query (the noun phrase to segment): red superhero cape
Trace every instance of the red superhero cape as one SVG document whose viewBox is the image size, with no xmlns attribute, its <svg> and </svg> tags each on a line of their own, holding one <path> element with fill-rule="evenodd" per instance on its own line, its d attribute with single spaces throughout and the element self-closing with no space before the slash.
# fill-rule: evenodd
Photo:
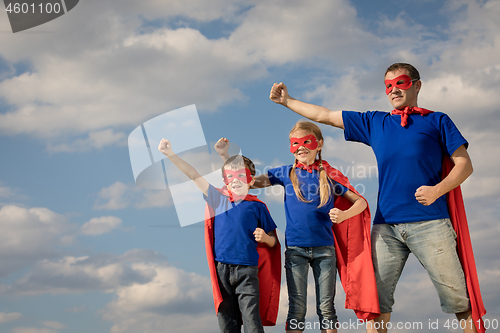
<svg viewBox="0 0 500 333">
<path fill-rule="evenodd" d="M 457 250 L 466 279 L 467 288 L 471 304 L 472 313 L 472 317 L 478 333 L 485 333 L 484 323 L 481 317 L 486 314 L 480 291 L 479 284 L 473 252 L 464 205 L 460 186 L 458 186 L 447 194 L 447 200 L 450 219 L 457 236 Z M 443 179 L 447 176 L 453 167 L 453 161 L 449 158 L 445 158 L 443 164 Z"/>
<path fill-rule="evenodd" d="M 363 212 L 339 224 L 333 224 L 333 229 L 339 275 L 346 295 L 345 308 L 353 309 L 360 320 L 370 320 L 379 316 L 380 312 L 378 295 L 372 259 L 370 233 L 371 220 L 369 206 Z M 324 160 L 322 165 L 330 178 L 336 182 L 346 187 L 366 201 L 350 184 L 348 178 L 339 171 L 332 167 Z M 353 204 L 342 196 L 337 196 L 334 206 L 342 210 L 346 210 Z"/>
<path fill-rule="evenodd" d="M 276 232 L 274 231 L 277 243 L 272 249 L 265 244 L 259 243 L 257 247 L 259 258 L 258 264 L 259 292 L 260 301 L 259 303 L 261 320 L 264 326 L 275 326 L 279 308 L 279 301 L 281 281 L 281 249 Z M 214 299 L 214 303 L 216 314 L 218 313 L 219 306 L 223 301 L 217 277 L 214 254 L 214 249 L 213 226 L 215 213 L 207 203 L 205 211 L 205 244 L 208 263 L 212 285 Z M 262 202 L 255 196 L 249 195 L 243 200 Z M 228 192 L 225 187 L 224 189 L 218 189 L 223 195 L 229 196 Z"/>
</svg>

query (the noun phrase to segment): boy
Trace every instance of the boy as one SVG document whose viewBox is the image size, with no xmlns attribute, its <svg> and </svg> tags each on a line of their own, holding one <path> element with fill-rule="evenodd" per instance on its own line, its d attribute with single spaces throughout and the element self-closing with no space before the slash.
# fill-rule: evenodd
<svg viewBox="0 0 500 333">
<path fill-rule="evenodd" d="M 266 244 L 268 248 L 274 248 L 274 253 L 279 252 L 278 242 L 274 232 L 276 226 L 265 205 L 254 196 L 247 194 L 254 181 L 255 169 L 254 165 L 248 158 L 237 155 L 229 158 L 222 167 L 222 176 L 227 187 L 219 191 L 210 184 L 189 164 L 172 152 L 170 141 L 162 139 L 158 147 L 159 151 L 168 157 L 182 172 L 188 176 L 203 193 L 208 205 L 209 217 L 206 222 L 206 230 L 214 230 L 206 234 L 207 248 L 207 255 L 211 272 L 215 305 L 221 332 L 241 332 L 242 323 L 245 332 L 264 332 L 259 307 L 259 286 L 258 269 L 261 265 L 257 248 L 258 243 Z M 273 288 L 272 299 L 278 299 Z M 273 308 L 265 311 L 277 312 Z M 266 295 L 270 289 L 266 287 Z M 270 317 L 265 317 L 266 322 Z"/>
</svg>

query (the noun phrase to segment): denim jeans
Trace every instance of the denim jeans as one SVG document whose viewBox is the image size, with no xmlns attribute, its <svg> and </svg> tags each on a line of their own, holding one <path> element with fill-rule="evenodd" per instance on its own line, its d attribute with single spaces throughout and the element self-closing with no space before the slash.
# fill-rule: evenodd
<svg viewBox="0 0 500 333">
<path fill-rule="evenodd" d="M 450 313 L 458 313 L 470 310 L 470 304 L 463 270 L 456 249 L 456 234 L 449 219 L 441 219 L 428 221 L 396 224 L 374 224 L 372 230 L 372 252 L 380 305 L 380 309 L 382 313 L 392 312 L 392 307 L 394 303 L 394 292 L 403 268 L 410 253 L 413 253 L 428 273 L 438 293 L 443 312 Z"/>
<path fill-rule="evenodd" d="M 286 330 L 304 330 L 307 299 L 307 283 L 309 264 L 312 268 L 315 283 L 316 297 L 316 308 L 320 324 L 322 329 L 334 329 L 337 321 L 336 310 L 335 312 L 334 302 L 336 279 L 336 259 L 334 246 L 310 247 L 305 247 L 287 246 L 285 253 L 285 266 L 288 291 L 289 305 L 289 309 L 286 324 Z"/>
<path fill-rule="evenodd" d="M 245 333 L 262 333 L 264 332 L 260 316 L 259 307 L 259 291 L 258 266 L 233 265 L 221 263 L 217 263 L 217 272 L 218 280 L 223 300 L 219 307 L 218 318 L 219 326 L 222 333 L 240 333 L 242 323 Z"/>
</svg>

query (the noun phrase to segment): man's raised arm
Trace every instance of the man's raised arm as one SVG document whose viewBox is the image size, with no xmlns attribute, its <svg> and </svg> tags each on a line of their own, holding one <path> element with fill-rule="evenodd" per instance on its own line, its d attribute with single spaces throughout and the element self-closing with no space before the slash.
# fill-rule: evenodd
<svg viewBox="0 0 500 333">
<path fill-rule="evenodd" d="M 344 127 L 342 116 L 342 111 L 332 111 L 327 108 L 303 102 L 289 96 L 286 85 L 282 83 L 274 83 L 270 93 L 270 99 L 274 102 L 285 106 L 297 113 L 311 120 L 343 129 Z"/>
</svg>

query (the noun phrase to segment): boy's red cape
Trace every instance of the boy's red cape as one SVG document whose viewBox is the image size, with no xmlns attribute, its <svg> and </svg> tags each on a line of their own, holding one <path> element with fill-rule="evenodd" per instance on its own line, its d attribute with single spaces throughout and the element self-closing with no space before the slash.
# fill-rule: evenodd
<svg viewBox="0 0 500 333">
<path fill-rule="evenodd" d="M 275 230 L 274 232 L 277 242 L 272 249 L 265 244 L 259 243 L 257 247 L 259 255 L 258 268 L 260 307 L 260 314 L 263 326 L 275 326 L 278 313 L 281 279 L 281 248 Z M 213 226 L 215 213 L 212 208 L 207 203 L 205 211 L 205 245 L 213 292 L 216 315 L 223 300 L 218 281 L 214 255 L 214 239 Z M 262 202 L 256 196 L 248 195 L 242 200 Z M 218 189 L 222 194 L 229 196 L 227 188 Z"/>
<path fill-rule="evenodd" d="M 447 194 L 447 200 L 450 219 L 457 236 L 457 251 L 461 262 L 465 277 L 472 310 L 472 317 L 478 333 L 485 333 L 484 323 L 482 318 L 486 313 L 482 299 L 479 284 L 475 262 L 465 210 L 460 186 L 458 186 Z M 450 158 L 445 158 L 443 164 L 443 179 L 447 176 L 453 167 L 453 163 Z"/>
<path fill-rule="evenodd" d="M 337 266 L 341 282 L 346 295 L 345 308 L 353 309 L 360 320 L 370 320 L 379 316 L 380 312 L 378 295 L 372 259 L 370 233 L 371 219 L 369 206 L 363 212 L 338 224 L 333 224 L 333 231 L 335 239 L 335 244 L 337 260 Z M 358 193 L 354 187 L 350 185 L 348 178 L 339 171 L 329 165 L 326 161 L 322 161 L 323 167 L 331 179 L 347 188 L 358 195 L 365 201 L 367 200 Z M 334 206 L 342 210 L 346 210 L 352 206 L 351 202 L 342 196 L 337 196 L 335 201 Z"/>
</svg>

